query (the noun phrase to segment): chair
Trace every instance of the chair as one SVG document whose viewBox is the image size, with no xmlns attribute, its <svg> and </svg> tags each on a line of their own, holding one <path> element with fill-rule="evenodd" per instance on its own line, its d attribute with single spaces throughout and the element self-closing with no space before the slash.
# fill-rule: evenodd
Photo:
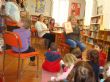
<svg viewBox="0 0 110 82">
<path fill-rule="evenodd" d="M 4 75 L 5 69 L 5 55 L 7 54 L 12 56 L 18 58 L 18 66 L 17 70 L 18 68 L 17 73 L 17 82 L 19 82 L 21 72 L 23 68 L 23 65 L 24 59 L 34 56 L 38 57 L 36 58 L 37 60 L 37 66 L 36 73 L 38 73 L 38 68 L 39 70 L 38 66 L 39 68 L 39 62 L 38 64 L 39 59 L 38 54 L 40 53 L 36 52 L 24 53 L 18 52 L 20 53 L 13 52 L 13 50 L 11 49 L 6 49 L 8 50 L 4 50 L 4 54 L 3 65 L 3 78 L 5 74 Z M 12 46 L 18 48 L 19 48 L 19 51 L 21 47 L 22 49 L 22 43 L 20 38 L 18 34 L 13 32 L 5 32 L 3 35 L 4 40 L 4 44 L 7 45 Z M 20 60 L 22 60 L 22 64 L 21 61 Z M 20 66 L 21 64 L 21 68 Z"/>
<path fill-rule="evenodd" d="M 58 34 L 56 36 L 56 40 L 55 40 L 57 45 L 58 45 L 59 48 L 61 53 L 62 53 L 63 56 L 70 51 L 70 47 L 67 43 L 66 45 L 66 39 L 63 33 Z"/>
</svg>

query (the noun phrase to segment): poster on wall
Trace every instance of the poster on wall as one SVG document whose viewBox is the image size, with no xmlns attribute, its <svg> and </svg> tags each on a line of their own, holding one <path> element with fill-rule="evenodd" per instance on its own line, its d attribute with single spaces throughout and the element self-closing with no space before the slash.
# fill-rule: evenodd
<svg viewBox="0 0 110 82">
<path fill-rule="evenodd" d="M 81 4 L 79 3 L 72 3 L 71 6 L 71 12 L 70 10 L 71 16 L 80 16 L 80 10 Z"/>
<path fill-rule="evenodd" d="M 46 4 L 45 0 L 36 0 L 36 10 L 35 11 L 39 13 L 44 13 L 45 11 L 45 4 Z"/>
</svg>

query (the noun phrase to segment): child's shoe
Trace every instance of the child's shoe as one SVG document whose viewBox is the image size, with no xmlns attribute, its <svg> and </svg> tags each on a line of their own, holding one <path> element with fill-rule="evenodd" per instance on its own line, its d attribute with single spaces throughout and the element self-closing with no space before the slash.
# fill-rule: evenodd
<svg viewBox="0 0 110 82">
<path fill-rule="evenodd" d="M 36 66 L 35 61 L 30 61 L 29 65 L 32 66 Z"/>
</svg>

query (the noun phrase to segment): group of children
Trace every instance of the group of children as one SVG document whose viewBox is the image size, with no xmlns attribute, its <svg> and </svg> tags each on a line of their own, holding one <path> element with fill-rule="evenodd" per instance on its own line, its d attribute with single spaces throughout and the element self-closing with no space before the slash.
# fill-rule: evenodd
<svg viewBox="0 0 110 82">
<path fill-rule="evenodd" d="M 60 52 L 56 44 L 51 42 L 50 47 L 49 45 L 49 50 L 44 54 L 45 56 L 45 61 L 43 63 L 42 68 L 47 71 L 55 73 L 58 73 L 62 68 L 64 73 L 65 72 L 69 69 L 69 68 L 71 65 L 75 65 L 74 66 L 72 70 L 68 76 L 68 78 L 63 80 L 63 81 L 70 82 L 74 80 L 74 82 L 99 82 L 100 79 L 100 82 L 110 82 L 110 62 L 106 63 L 107 61 L 107 56 L 103 49 L 102 45 L 96 45 L 94 49 L 90 49 L 87 53 L 88 61 L 86 62 L 83 61 L 82 57 L 82 53 L 85 49 L 85 45 L 79 40 L 80 37 L 79 28 L 78 29 L 76 25 L 76 28 L 73 28 L 74 32 L 76 30 L 74 33 L 74 40 L 73 37 L 71 39 L 71 35 L 73 34 L 66 35 L 67 39 L 66 43 L 72 47 L 72 48 L 71 52 L 67 53 L 64 57 L 62 57 Z M 18 24 L 19 28 L 12 31 L 18 33 L 21 39 L 23 45 L 21 49 L 20 50 L 20 52 L 25 53 L 33 52 L 36 50 L 31 47 L 31 33 L 29 29 L 30 25 L 30 20 L 25 18 L 22 18 Z M 30 65 L 35 65 L 35 57 L 31 57 L 30 60 Z M 49 27 L 51 28 L 50 31 L 53 29 L 55 21 L 52 19 Z M 0 16 L 1 22 L 0 27 L 0 31 L 2 30 L 1 28 L 4 24 L 3 23 L 2 17 L 3 15 Z M 14 52 L 19 52 L 19 50 L 16 48 L 14 47 L 12 48 Z M 73 20 L 72 17 L 70 21 L 74 23 L 74 18 Z M 76 47 L 79 46 L 79 48 Z M 79 38 L 77 38 L 78 36 Z M 4 10 L 4 7 L 3 8 Z"/>
<path fill-rule="evenodd" d="M 74 66 L 72 70 L 68 76 L 69 77 L 65 80 L 64 78 L 63 82 L 72 82 L 73 79 L 74 81 L 75 82 L 110 82 L 110 62 L 107 62 L 107 54 L 103 51 L 103 47 L 99 44 L 98 43 L 97 47 L 94 48 L 87 51 L 87 61 L 83 61 L 82 57 L 82 53 L 80 49 L 78 48 L 73 49 L 70 53 L 65 54 L 65 55 L 62 59 L 61 61 L 61 56 L 58 52 L 56 48 L 56 54 L 54 50 L 53 48 L 53 50 L 51 49 L 48 51 L 47 51 L 45 55 L 46 57 L 45 61 L 43 64 L 43 69 L 49 71 L 49 72 L 53 72 L 52 70 L 57 69 L 57 68 L 53 66 L 55 66 L 54 62 L 52 65 L 48 65 L 45 62 L 49 61 L 52 62 L 51 63 L 56 61 L 60 59 L 60 61 L 56 63 L 59 64 L 60 69 L 62 64 L 59 62 L 64 61 L 63 65 L 67 68 L 65 72 L 64 70 L 65 73 L 71 65 L 75 65 Z M 51 46 L 53 45 L 55 48 L 55 44 L 54 42 Z M 48 67 L 49 69 L 50 67 L 51 71 L 47 69 Z M 55 59 L 56 60 L 52 61 L 51 60 Z M 59 71 L 54 71 L 54 72 L 58 72 Z M 77 75 L 74 74 L 77 73 Z M 54 52 L 55 54 L 53 54 Z M 56 59 L 55 57 L 56 55 Z M 46 64 L 47 66 L 46 68 Z M 52 54 L 49 54 L 50 53 Z M 45 68 L 44 66 L 45 65 Z M 73 71 L 74 70 L 76 71 Z M 79 78 L 81 79 L 78 79 Z"/>
</svg>

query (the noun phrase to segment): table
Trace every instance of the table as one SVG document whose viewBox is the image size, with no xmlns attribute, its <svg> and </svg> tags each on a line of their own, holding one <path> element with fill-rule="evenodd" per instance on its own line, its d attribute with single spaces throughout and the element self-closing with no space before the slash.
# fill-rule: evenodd
<svg viewBox="0 0 110 82">
<path fill-rule="evenodd" d="M 55 42 L 58 45 L 63 42 L 62 42 L 64 39 L 62 38 L 64 37 L 63 34 L 65 32 L 63 30 L 52 31 L 52 33 L 54 33 L 55 34 Z M 63 37 L 62 37 L 63 36 Z"/>
</svg>

